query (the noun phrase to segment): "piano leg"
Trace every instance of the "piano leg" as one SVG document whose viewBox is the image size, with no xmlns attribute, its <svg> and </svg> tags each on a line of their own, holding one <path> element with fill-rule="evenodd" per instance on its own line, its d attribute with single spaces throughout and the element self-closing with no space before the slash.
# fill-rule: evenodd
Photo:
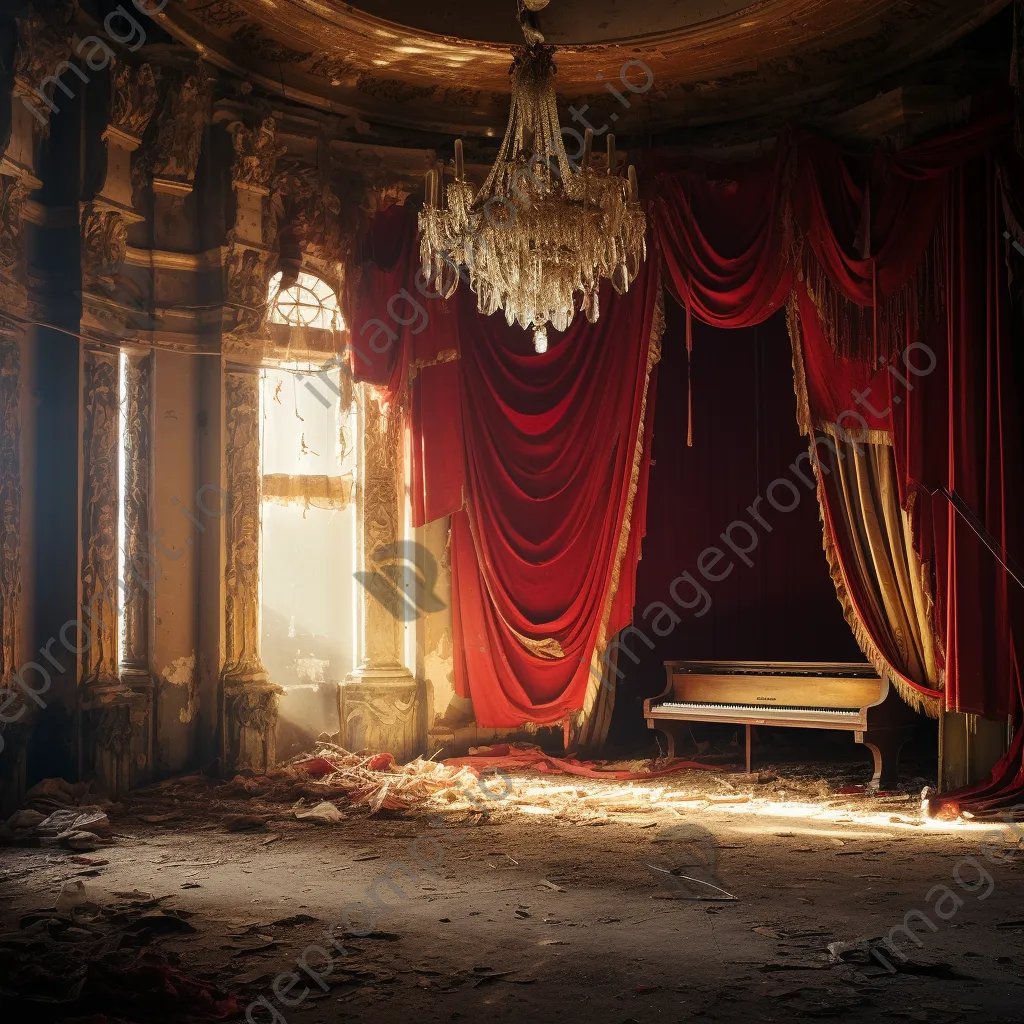
<svg viewBox="0 0 1024 1024">
<path fill-rule="evenodd" d="M 911 738 L 913 730 L 901 730 L 897 729 L 855 734 L 859 742 L 868 748 L 873 755 L 874 769 L 872 778 L 867 785 L 867 789 L 872 792 L 879 790 L 890 790 L 895 788 L 898 782 L 898 759 L 901 748 Z"/>
<path fill-rule="evenodd" d="M 867 730 L 855 732 L 855 740 L 868 748 L 872 753 L 874 764 L 873 776 L 867 786 L 869 791 L 894 789 L 898 782 L 898 758 L 902 746 L 913 737 L 918 716 L 900 698 L 894 688 L 890 687 L 887 697 L 881 704 L 868 709 Z"/>
<path fill-rule="evenodd" d="M 752 726 L 748 723 L 745 728 L 746 736 L 745 735 L 746 758 L 746 772 L 748 776 L 751 774 L 751 757 L 752 735 Z"/>
<path fill-rule="evenodd" d="M 689 732 L 686 723 L 664 719 L 648 719 L 648 727 L 654 730 L 664 738 L 667 758 L 674 758 L 678 756 L 677 747 L 681 748 L 683 744 L 689 737 Z M 663 744 L 659 741 L 659 748 Z"/>
</svg>

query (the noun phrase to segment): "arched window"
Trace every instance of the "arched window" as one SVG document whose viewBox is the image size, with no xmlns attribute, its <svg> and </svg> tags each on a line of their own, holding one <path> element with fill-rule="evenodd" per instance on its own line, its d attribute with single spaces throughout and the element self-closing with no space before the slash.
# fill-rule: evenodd
<svg viewBox="0 0 1024 1024">
<path fill-rule="evenodd" d="M 278 272 L 271 279 L 269 287 L 270 322 L 295 327 L 305 327 L 336 331 L 345 329 L 336 294 L 327 283 L 312 274 L 300 271 L 296 283 L 285 289 L 281 289 L 282 273 Z"/>
</svg>

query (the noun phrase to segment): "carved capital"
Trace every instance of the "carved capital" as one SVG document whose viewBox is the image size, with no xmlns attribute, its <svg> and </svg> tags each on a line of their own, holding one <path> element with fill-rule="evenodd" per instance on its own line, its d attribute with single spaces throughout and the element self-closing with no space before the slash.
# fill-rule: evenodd
<svg viewBox="0 0 1024 1024">
<path fill-rule="evenodd" d="M 151 65 L 143 64 L 136 68 L 118 61 L 113 67 L 111 78 L 111 107 L 109 124 L 103 138 L 118 137 L 127 144 L 123 147 L 131 150 L 139 146 L 156 108 L 158 95 L 156 76 Z"/>
<path fill-rule="evenodd" d="M 4 270 L 14 270 L 23 264 L 23 245 L 22 236 L 24 203 L 28 196 L 28 190 L 21 180 L 4 175 L 0 179 L 0 267 Z"/>
<path fill-rule="evenodd" d="M 25 105 L 34 116 L 36 130 L 44 136 L 48 134 L 50 114 L 59 108 L 53 96 L 57 86 L 56 69 L 71 56 L 73 40 L 71 22 L 77 11 L 77 0 L 57 0 L 44 6 L 44 14 L 35 10 L 25 16 L 16 19 L 18 38 L 14 66 L 14 97 Z"/>
<path fill-rule="evenodd" d="M 257 128 L 250 128 L 239 122 L 233 122 L 230 126 L 236 156 L 232 169 L 232 182 L 235 187 L 249 188 L 268 194 L 278 159 L 288 148 L 278 142 L 276 136 L 276 121 L 269 116 Z"/>
<path fill-rule="evenodd" d="M 212 96 L 212 79 L 204 64 L 187 70 L 169 69 L 161 74 L 162 96 L 155 122 L 155 130 L 151 130 L 133 170 L 133 178 L 144 180 L 151 179 L 155 191 L 183 196 L 191 191 L 201 151 L 204 129 L 209 120 Z"/>
<path fill-rule="evenodd" d="M 305 164 L 293 162 L 283 168 L 275 175 L 271 190 L 270 217 L 271 222 L 265 230 L 267 244 L 274 244 L 274 236 L 279 236 L 282 256 L 290 249 L 293 257 L 298 258 L 302 252 L 329 262 L 342 262 L 344 249 L 343 234 L 339 217 L 342 209 L 340 200 L 317 168 Z"/>
<path fill-rule="evenodd" d="M 226 333 L 237 335 L 253 335 L 261 333 L 266 323 L 268 311 L 268 292 L 270 279 L 275 271 L 277 263 L 275 254 L 267 250 L 233 243 L 228 251 L 225 266 L 225 285 L 226 313 L 229 319 L 225 326 Z"/>
<path fill-rule="evenodd" d="M 127 253 L 127 228 L 124 215 L 119 211 L 107 209 L 96 203 L 89 203 L 83 210 L 81 228 L 81 259 L 83 282 L 87 287 L 99 283 L 111 286 L 122 269 Z"/>
</svg>

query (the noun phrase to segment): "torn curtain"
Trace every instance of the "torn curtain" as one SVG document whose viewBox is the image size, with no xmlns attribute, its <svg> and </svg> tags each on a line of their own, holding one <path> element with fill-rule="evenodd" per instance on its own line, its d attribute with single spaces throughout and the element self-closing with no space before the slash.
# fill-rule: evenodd
<svg viewBox="0 0 1024 1024">
<path fill-rule="evenodd" d="M 363 249 L 364 264 L 349 298 L 353 335 L 348 357 L 355 378 L 376 384 L 393 398 L 403 392 L 410 423 L 413 525 L 452 514 L 451 545 L 456 692 L 472 698 L 476 723 L 487 728 L 552 723 L 594 704 L 602 666 L 593 665 L 594 653 L 610 635 L 630 622 L 643 527 L 653 396 L 648 383 L 659 353 L 663 318 L 657 257 L 650 257 L 626 295 L 615 295 L 605 282 L 600 295 L 601 317 L 593 326 L 580 314 L 563 336 L 551 331 L 548 353 L 535 354 L 530 333 L 477 313 L 475 297 L 463 283 L 448 301 L 438 297 L 420 270 L 414 210 L 396 206 L 375 216 Z"/>
</svg>

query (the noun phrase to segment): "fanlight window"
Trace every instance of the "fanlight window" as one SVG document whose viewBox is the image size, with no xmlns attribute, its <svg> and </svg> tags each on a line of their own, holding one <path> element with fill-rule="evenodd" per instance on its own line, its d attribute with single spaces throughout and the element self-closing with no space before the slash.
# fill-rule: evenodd
<svg viewBox="0 0 1024 1024">
<path fill-rule="evenodd" d="M 278 271 L 270 281 L 269 298 L 271 309 L 270 322 L 295 327 L 307 327 L 328 330 L 343 330 L 344 323 L 335 293 L 322 279 L 310 274 L 300 271 L 296 283 L 287 289 L 281 289 L 282 274 Z"/>
</svg>

